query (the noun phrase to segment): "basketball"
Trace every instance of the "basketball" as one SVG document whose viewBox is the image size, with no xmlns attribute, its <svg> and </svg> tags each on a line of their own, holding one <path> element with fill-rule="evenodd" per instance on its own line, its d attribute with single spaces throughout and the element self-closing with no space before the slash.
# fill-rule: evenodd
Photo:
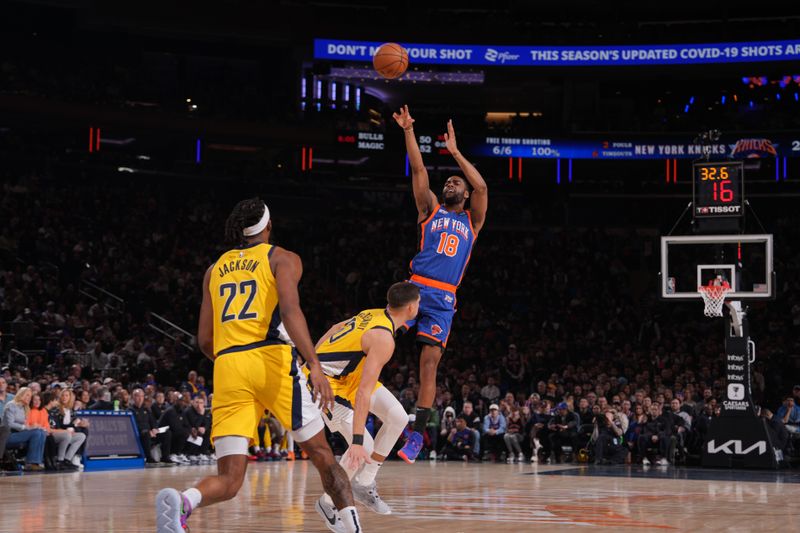
<svg viewBox="0 0 800 533">
<path fill-rule="evenodd" d="M 403 75 L 408 66 L 408 53 L 402 46 L 396 43 L 385 43 L 379 47 L 373 57 L 373 65 L 376 72 L 386 79 L 395 79 Z"/>
</svg>

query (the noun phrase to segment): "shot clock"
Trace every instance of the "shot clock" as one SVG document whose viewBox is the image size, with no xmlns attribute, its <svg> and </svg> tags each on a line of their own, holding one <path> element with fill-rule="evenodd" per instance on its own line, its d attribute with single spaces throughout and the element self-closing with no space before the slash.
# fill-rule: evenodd
<svg viewBox="0 0 800 533">
<path fill-rule="evenodd" d="M 693 164 L 693 209 L 695 218 L 740 217 L 744 214 L 743 204 L 744 200 L 743 189 L 743 164 L 739 162 L 703 162 Z"/>
</svg>

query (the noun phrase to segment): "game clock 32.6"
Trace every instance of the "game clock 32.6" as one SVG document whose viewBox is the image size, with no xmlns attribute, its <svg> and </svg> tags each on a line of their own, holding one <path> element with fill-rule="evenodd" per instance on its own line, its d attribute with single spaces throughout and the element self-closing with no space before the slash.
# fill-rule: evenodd
<svg viewBox="0 0 800 533">
<path fill-rule="evenodd" d="M 704 162 L 694 164 L 693 171 L 693 208 L 695 217 L 720 217 L 743 216 L 743 164 L 739 162 Z"/>
</svg>

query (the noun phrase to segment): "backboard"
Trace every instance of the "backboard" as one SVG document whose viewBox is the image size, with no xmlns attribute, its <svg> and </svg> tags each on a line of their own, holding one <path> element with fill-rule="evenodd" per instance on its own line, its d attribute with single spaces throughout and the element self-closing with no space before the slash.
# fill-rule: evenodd
<svg viewBox="0 0 800 533">
<path fill-rule="evenodd" d="M 775 276 L 773 266 L 773 237 L 767 234 L 720 235 L 667 236 L 661 237 L 661 262 L 660 281 L 662 298 L 677 300 L 702 299 L 697 287 L 707 285 L 719 276 L 730 284 L 732 290 L 728 294 L 726 300 L 762 300 L 774 298 Z"/>
</svg>

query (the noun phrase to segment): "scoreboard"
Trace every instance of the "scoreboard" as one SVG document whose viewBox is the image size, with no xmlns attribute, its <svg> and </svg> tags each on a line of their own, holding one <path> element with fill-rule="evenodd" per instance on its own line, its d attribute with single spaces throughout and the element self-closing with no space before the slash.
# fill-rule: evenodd
<svg viewBox="0 0 800 533">
<path fill-rule="evenodd" d="M 702 162 L 693 164 L 693 213 L 695 218 L 740 217 L 744 214 L 743 173 L 743 162 Z"/>
</svg>

